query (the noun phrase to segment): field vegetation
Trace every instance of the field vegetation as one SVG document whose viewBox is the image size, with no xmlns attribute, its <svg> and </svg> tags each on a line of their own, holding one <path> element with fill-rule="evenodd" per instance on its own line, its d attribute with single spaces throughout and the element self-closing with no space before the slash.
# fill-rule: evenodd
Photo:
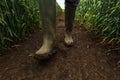
<svg viewBox="0 0 120 80">
<path fill-rule="evenodd" d="M 41 27 L 39 27 L 41 20 L 40 22 L 40 18 L 38 4 L 37 0 L 0 0 L 0 49 L 4 49 L 8 47 L 12 44 L 19 40 L 21 40 L 25 38 L 26 34 L 27 34 L 34 31 L 36 29 Z M 56 3 L 57 8 L 56 13 L 58 16 L 62 11 L 62 10 L 58 4 Z"/>
<path fill-rule="evenodd" d="M 77 9 L 76 15 L 76 19 L 80 21 L 80 23 L 86 25 L 86 28 L 91 30 L 103 36 L 103 40 L 100 42 L 105 43 L 103 42 L 110 44 L 120 45 L 120 0 L 80 0 L 80 3 Z"/>
</svg>

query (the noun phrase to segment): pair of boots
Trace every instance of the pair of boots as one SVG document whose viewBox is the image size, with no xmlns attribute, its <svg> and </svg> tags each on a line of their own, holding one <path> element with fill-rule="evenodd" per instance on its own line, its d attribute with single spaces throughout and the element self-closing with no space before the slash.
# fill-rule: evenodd
<svg viewBox="0 0 120 80">
<path fill-rule="evenodd" d="M 43 42 L 42 46 L 36 53 L 34 57 L 37 59 L 41 60 L 44 59 L 48 58 L 53 52 L 53 50 L 55 43 L 55 38 L 56 26 L 55 28 L 56 24 L 56 1 L 54 0 L 39 0 L 40 13 L 41 17 L 40 15 L 42 22 L 43 38 Z M 73 40 L 71 35 L 73 24 L 73 19 L 74 21 L 76 7 L 66 6 L 65 7 L 65 23 L 66 29 L 64 41 L 66 46 L 68 46 L 68 47 L 73 45 Z"/>
</svg>

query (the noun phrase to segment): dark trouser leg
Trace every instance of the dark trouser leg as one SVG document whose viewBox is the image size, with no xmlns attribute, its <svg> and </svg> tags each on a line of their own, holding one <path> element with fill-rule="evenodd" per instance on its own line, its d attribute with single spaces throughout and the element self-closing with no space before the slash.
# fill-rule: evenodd
<svg viewBox="0 0 120 80">
<path fill-rule="evenodd" d="M 56 0 L 38 0 L 39 3 L 40 15 L 42 22 L 43 37 L 43 43 L 41 48 L 36 52 L 35 57 L 36 58 L 41 59 L 45 59 L 46 58 L 51 54 L 52 54 L 53 47 L 54 45 L 55 33 L 55 29 L 56 23 L 55 25 L 56 21 Z"/>
<path fill-rule="evenodd" d="M 73 23 L 75 15 L 75 11 L 77 6 L 79 2 L 79 0 L 65 0 L 65 24 L 66 28 L 65 39 L 64 39 L 66 46 L 72 46 L 73 44 L 73 40 L 71 34 L 73 26 Z"/>
</svg>

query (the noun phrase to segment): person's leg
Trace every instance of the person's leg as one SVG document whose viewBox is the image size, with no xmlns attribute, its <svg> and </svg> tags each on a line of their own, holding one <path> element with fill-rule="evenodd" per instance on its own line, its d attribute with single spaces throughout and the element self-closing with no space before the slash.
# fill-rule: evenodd
<svg viewBox="0 0 120 80">
<path fill-rule="evenodd" d="M 74 16 L 75 18 L 75 11 L 78 4 L 80 0 L 65 0 L 65 24 L 66 28 L 65 39 L 64 38 L 65 45 L 69 47 L 69 46 L 73 46 L 73 40 L 71 34 L 73 26 Z"/>
<path fill-rule="evenodd" d="M 49 57 L 50 54 L 51 56 L 54 45 L 55 35 L 55 29 L 56 23 L 55 25 L 56 21 L 56 0 L 38 0 L 39 3 L 40 15 L 42 23 L 43 37 L 43 43 L 40 49 L 36 52 L 35 57 L 37 59 L 44 59 Z"/>
</svg>

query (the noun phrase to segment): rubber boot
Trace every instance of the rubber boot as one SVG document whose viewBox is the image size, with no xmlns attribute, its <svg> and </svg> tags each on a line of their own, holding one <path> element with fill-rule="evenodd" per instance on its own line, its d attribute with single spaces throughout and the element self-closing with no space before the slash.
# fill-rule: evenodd
<svg viewBox="0 0 120 80">
<path fill-rule="evenodd" d="M 65 23 L 66 29 L 64 41 L 65 42 L 65 46 L 70 47 L 74 46 L 73 45 L 73 39 L 71 34 L 72 32 L 73 26 L 73 22 L 74 20 L 76 7 L 70 6 L 65 6 Z"/>
<path fill-rule="evenodd" d="M 56 0 L 38 0 L 39 2 L 40 15 L 42 23 L 43 37 L 43 43 L 40 49 L 36 52 L 34 58 L 35 56 L 35 59 L 41 60 L 49 58 L 49 56 L 53 54 L 53 49 L 55 41 L 55 29 L 56 23 L 55 25 L 56 21 Z"/>
</svg>

